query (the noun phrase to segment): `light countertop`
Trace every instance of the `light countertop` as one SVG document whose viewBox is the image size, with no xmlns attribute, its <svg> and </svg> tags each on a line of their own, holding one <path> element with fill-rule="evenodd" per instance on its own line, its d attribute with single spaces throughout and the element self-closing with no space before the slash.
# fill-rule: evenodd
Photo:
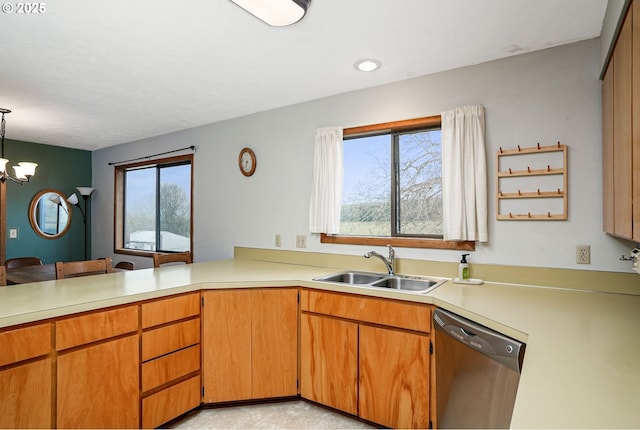
<svg viewBox="0 0 640 430">
<path fill-rule="evenodd" d="M 447 282 L 426 295 L 350 287 L 313 282 L 312 278 L 336 272 L 340 269 L 262 262 L 239 259 L 171 266 L 4 287 L 0 287 L 0 328 L 178 293 L 203 289 L 289 286 L 303 286 L 434 304 L 528 343 L 512 420 L 513 428 L 640 428 L 640 334 L 640 296 L 492 283 L 477 285 L 464 285 Z"/>
</svg>

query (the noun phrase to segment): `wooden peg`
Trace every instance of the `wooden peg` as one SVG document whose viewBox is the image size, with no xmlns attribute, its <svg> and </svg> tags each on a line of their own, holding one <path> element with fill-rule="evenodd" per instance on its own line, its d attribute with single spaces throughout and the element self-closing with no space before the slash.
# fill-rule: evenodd
<svg viewBox="0 0 640 430">
<path fill-rule="evenodd" d="M 550 166 L 549 164 L 547 167 L 547 172 L 550 172 L 551 171 Z"/>
<path fill-rule="evenodd" d="M 517 145 L 518 151 L 519 153 L 521 150 L 520 145 Z"/>
<path fill-rule="evenodd" d="M 558 194 L 561 194 L 561 192 L 559 188 L 557 190 Z"/>
<path fill-rule="evenodd" d="M 529 166 L 527 166 L 527 169 L 528 173 L 531 173 L 531 170 Z"/>
<path fill-rule="evenodd" d="M 557 142 L 557 147 L 560 148 L 561 146 L 560 141 Z"/>
<path fill-rule="evenodd" d="M 541 193 L 540 194 L 540 190 L 538 187 L 537 192 L 537 194 L 540 195 Z"/>
<path fill-rule="evenodd" d="M 499 151 L 502 155 L 503 151 L 502 147 L 499 147 Z"/>
<path fill-rule="evenodd" d="M 512 214 L 513 213 L 509 212 L 509 217 L 512 218 L 513 218 Z"/>
<path fill-rule="evenodd" d="M 503 192 L 501 191 L 499 191 L 499 195 L 502 196 L 503 196 Z"/>
<path fill-rule="evenodd" d="M 537 149 L 540 150 L 541 146 L 540 148 L 540 144 L 538 141 L 537 145 Z"/>
<path fill-rule="evenodd" d="M 548 214 L 548 218 L 551 218 L 551 215 L 549 211 Z"/>
<path fill-rule="evenodd" d="M 519 188 L 518 190 L 518 194 L 520 197 L 521 193 L 521 191 Z"/>
<path fill-rule="evenodd" d="M 509 174 L 512 174 L 512 170 L 513 169 L 509 168 Z"/>
<path fill-rule="evenodd" d="M 532 213 L 528 212 L 528 218 L 531 218 L 531 214 Z"/>
</svg>

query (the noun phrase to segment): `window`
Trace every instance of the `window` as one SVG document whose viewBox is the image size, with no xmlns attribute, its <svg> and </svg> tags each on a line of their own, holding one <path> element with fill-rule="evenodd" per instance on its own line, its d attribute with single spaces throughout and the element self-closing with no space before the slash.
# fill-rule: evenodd
<svg viewBox="0 0 640 430">
<path fill-rule="evenodd" d="M 155 252 L 174 252 L 191 251 L 192 245 L 192 167 L 193 155 L 188 155 L 119 166 L 115 168 L 116 184 L 116 219 L 115 244 L 116 252 L 136 254 L 149 254 Z"/>
<path fill-rule="evenodd" d="M 383 245 L 390 244 L 394 246 L 459 249 L 474 249 L 474 242 L 446 242 L 442 240 L 441 130 L 439 116 L 353 128 L 344 130 L 344 184 L 340 231 L 339 235 L 322 235 L 321 242 L 328 243 Z"/>
</svg>

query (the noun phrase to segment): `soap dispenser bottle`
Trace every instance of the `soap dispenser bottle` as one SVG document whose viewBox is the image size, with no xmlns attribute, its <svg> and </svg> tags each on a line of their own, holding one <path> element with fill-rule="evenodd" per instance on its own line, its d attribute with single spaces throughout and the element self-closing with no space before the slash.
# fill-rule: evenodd
<svg viewBox="0 0 640 430">
<path fill-rule="evenodd" d="M 467 261 L 466 258 L 469 254 L 462 254 L 462 258 L 459 265 L 459 280 L 469 280 L 470 276 L 469 266 Z"/>
</svg>

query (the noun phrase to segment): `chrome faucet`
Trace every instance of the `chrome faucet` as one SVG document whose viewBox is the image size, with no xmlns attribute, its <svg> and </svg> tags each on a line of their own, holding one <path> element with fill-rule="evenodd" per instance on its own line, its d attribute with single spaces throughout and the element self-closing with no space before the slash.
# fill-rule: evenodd
<svg viewBox="0 0 640 430">
<path fill-rule="evenodd" d="M 389 255 L 387 259 L 382 255 L 374 251 L 370 251 L 364 254 L 364 258 L 369 258 L 373 256 L 377 257 L 383 261 L 388 271 L 388 275 L 394 275 L 394 262 L 395 252 L 391 245 L 387 245 L 388 249 L 388 253 Z"/>
</svg>

